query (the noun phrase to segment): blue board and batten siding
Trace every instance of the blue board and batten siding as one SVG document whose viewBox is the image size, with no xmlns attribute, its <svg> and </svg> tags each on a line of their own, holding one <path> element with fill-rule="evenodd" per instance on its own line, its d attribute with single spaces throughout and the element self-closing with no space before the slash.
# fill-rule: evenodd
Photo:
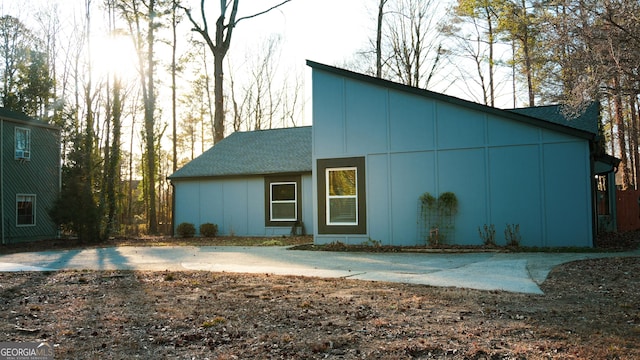
<svg viewBox="0 0 640 360">
<path fill-rule="evenodd" d="M 311 127 L 306 127 L 235 132 L 184 166 L 169 177 L 175 189 L 174 228 L 183 222 L 192 223 L 198 229 L 201 224 L 208 223 L 218 224 L 219 235 L 256 236 L 269 236 L 290 235 L 294 221 L 271 219 L 267 205 L 272 184 L 296 183 L 296 201 L 297 207 L 296 220 L 302 223 L 307 232 L 313 232 L 311 165 Z"/>
<path fill-rule="evenodd" d="M 176 201 L 175 216 L 175 224 L 186 222 L 195 224 L 197 229 L 203 223 L 217 223 L 220 235 L 253 236 L 274 236 L 289 235 L 291 231 L 291 226 L 265 226 L 265 190 L 264 177 L 260 176 L 214 179 L 201 179 L 174 181 Z M 301 175 L 302 197 L 302 218 L 306 231 L 313 232 L 311 205 L 312 193 L 311 174 Z"/>
<path fill-rule="evenodd" d="M 454 192 L 458 198 L 459 208 L 451 241 L 457 244 L 474 245 L 483 243 L 477 230 L 486 224 L 495 224 L 497 244 L 504 244 L 503 232 L 506 224 L 520 224 L 521 244 L 527 246 L 592 246 L 591 170 L 589 140 L 548 126 L 542 127 L 526 121 L 518 121 L 497 111 L 484 111 L 441 98 L 432 98 L 337 74 L 312 63 L 313 71 L 313 173 L 317 172 L 317 160 L 347 157 L 364 157 L 366 170 L 367 234 L 346 235 L 314 233 L 316 244 L 338 241 L 350 244 L 377 241 L 385 245 L 425 245 L 417 224 L 419 196 L 426 192 L 436 196 L 444 192 Z M 314 219 L 318 219 L 318 206 L 314 206 Z M 313 192 L 315 205 L 319 202 L 317 192 Z M 318 180 L 314 177 L 314 189 Z"/>
</svg>

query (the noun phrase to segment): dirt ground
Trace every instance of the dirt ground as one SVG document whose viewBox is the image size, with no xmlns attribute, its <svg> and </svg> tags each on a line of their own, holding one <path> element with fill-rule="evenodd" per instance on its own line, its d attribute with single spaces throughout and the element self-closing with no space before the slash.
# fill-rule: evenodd
<svg viewBox="0 0 640 360">
<path fill-rule="evenodd" d="M 640 258 L 620 257 L 568 263 L 555 268 L 541 287 L 545 295 L 536 295 L 351 280 L 284 276 L 197 272 L 82 271 L 0 273 L 0 341 L 46 341 L 54 344 L 56 359 L 423 359 L 639 359 L 640 352 Z"/>
</svg>

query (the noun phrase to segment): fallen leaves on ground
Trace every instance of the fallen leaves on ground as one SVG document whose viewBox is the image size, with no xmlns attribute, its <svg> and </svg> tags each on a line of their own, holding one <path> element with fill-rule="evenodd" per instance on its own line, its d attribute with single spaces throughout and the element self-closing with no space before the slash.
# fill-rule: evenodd
<svg viewBox="0 0 640 360">
<path fill-rule="evenodd" d="M 638 258 L 609 258 L 568 263 L 554 269 L 542 287 L 545 295 L 535 295 L 341 279 L 198 272 L 81 271 L 0 273 L 0 337 L 5 341 L 47 341 L 55 345 L 56 359 L 143 359 L 160 358 L 183 359 L 598 359 L 640 359 L 640 263 Z"/>
</svg>

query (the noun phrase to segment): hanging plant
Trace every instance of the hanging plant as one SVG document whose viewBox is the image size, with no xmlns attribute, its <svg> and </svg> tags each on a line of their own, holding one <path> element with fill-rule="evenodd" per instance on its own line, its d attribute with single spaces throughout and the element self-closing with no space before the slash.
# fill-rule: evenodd
<svg viewBox="0 0 640 360">
<path fill-rule="evenodd" d="M 437 198 L 427 192 L 418 197 L 419 203 L 419 215 L 420 235 L 430 245 L 438 245 L 448 240 L 453 233 L 455 226 L 455 220 L 454 218 L 458 211 L 458 201 L 456 195 L 451 192 L 444 192 Z"/>
<path fill-rule="evenodd" d="M 458 208 L 458 201 L 456 195 L 452 192 L 443 192 L 439 197 L 437 202 L 440 211 L 444 214 L 448 216 L 452 216 L 457 214 Z"/>
<path fill-rule="evenodd" d="M 428 192 L 426 192 L 420 196 L 420 200 L 423 206 L 423 207 L 427 207 L 429 209 L 433 209 L 436 205 L 436 198 Z"/>
</svg>

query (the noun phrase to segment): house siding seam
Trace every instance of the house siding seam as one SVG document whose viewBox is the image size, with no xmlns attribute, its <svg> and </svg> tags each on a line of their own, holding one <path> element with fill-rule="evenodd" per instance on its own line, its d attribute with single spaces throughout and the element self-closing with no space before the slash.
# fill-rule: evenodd
<svg viewBox="0 0 640 360">
<path fill-rule="evenodd" d="M 535 120 L 521 121 L 520 117 L 502 110 L 488 110 L 482 106 L 471 106 L 428 96 L 417 97 L 401 86 L 381 89 L 384 85 L 350 76 L 341 77 L 333 71 L 319 71 L 314 67 L 314 80 L 313 110 L 314 172 L 320 171 L 314 164 L 319 159 L 365 156 L 368 218 L 366 235 L 315 233 L 318 244 L 334 241 L 364 242 L 370 239 L 389 245 L 419 245 L 422 240 L 415 238 L 415 208 L 418 197 L 426 191 L 436 196 L 449 190 L 457 194 L 461 205 L 453 235 L 455 243 L 472 245 L 481 242 L 476 229 L 484 224 L 495 224 L 499 235 L 505 224 L 522 224 L 523 240 L 527 246 L 565 246 L 569 240 L 563 239 L 569 228 L 557 207 L 569 214 L 579 239 L 570 239 L 577 246 L 590 246 L 592 237 L 590 216 L 590 198 L 583 195 L 589 191 L 590 172 L 583 166 L 589 159 L 589 136 L 581 132 Z M 346 153 L 331 146 L 337 138 L 347 146 Z M 565 192 L 562 181 L 574 184 Z M 314 199 L 318 205 L 324 200 L 318 196 Z M 428 117 L 423 110 L 431 108 Z M 340 117 L 330 116 L 335 113 L 344 114 Z M 320 220 L 320 213 L 313 218 Z M 408 135 L 403 143 L 402 135 Z"/>
</svg>

